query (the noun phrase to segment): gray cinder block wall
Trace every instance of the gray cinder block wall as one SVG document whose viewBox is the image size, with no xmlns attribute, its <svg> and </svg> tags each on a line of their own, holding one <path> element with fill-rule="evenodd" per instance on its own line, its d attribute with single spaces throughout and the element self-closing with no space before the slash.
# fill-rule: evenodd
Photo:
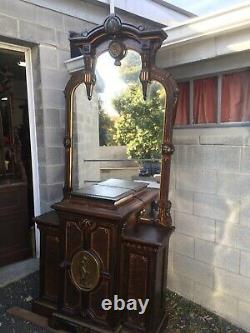
<svg viewBox="0 0 250 333">
<path fill-rule="evenodd" d="M 183 296 L 205 307 L 244 328 L 250 331 L 250 204 L 250 131 L 246 126 L 237 128 L 219 128 L 175 130 L 174 139 L 176 150 L 172 167 L 171 197 L 173 205 L 174 222 L 176 229 L 171 237 L 168 276 L 168 287 Z"/>
</svg>

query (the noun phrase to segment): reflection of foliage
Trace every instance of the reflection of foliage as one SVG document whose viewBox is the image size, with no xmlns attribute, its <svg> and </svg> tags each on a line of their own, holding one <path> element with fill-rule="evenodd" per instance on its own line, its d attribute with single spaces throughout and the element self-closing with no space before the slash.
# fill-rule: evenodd
<svg viewBox="0 0 250 333">
<path fill-rule="evenodd" d="M 141 60 L 139 54 L 138 54 L 135 52 L 129 51 L 126 56 L 122 62 L 122 66 L 120 68 L 120 74 L 122 79 L 127 83 L 136 82 L 136 81 L 139 82 L 139 76 L 141 68 Z"/>
<path fill-rule="evenodd" d="M 163 113 L 164 109 L 161 97 L 160 99 L 161 91 L 158 85 L 153 85 L 150 94 L 150 98 L 146 101 L 143 100 L 140 84 L 134 83 L 120 96 L 114 100 L 114 105 L 120 116 L 115 125 L 117 131 L 115 138 L 118 144 L 127 145 L 129 158 L 144 159 L 160 158 L 160 147 L 162 138 L 163 118 Z"/>
<path fill-rule="evenodd" d="M 113 138 L 114 134 L 114 122 L 110 117 L 108 114 L 106 114 L 102 108 L 102 105 L 100 100 L 98 101 L 99 119 L 99 145 L 102 146 L 107 146 L 114 145 L 115 143 Z"/>
</svg>

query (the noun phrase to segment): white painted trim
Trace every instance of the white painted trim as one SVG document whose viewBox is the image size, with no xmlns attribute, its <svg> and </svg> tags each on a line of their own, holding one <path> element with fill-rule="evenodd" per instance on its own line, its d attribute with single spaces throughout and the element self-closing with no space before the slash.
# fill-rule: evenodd
<svg viewBox="0 0 250 333">
<path fill-rule="evenodd" d="M 0 42 L 0 48 L 5 49 L 21 52 L 25 53 L 26 71 L 27 94 L 28 104 L 29 121 L 30 137 L 31 148 L 32 168 L 33 194 L 34 210 L 34 215 L 36 216 L 40 214 L 40 206 L 39 175 L 38 162 L 37 139 L 36 133 L 35 110 L 33 82 L 32 63 L 31 58 L 31 49 L 26 47 L 5 43 Z M 40 236 L 39 231 L 36 224 L 35 227 L 36 249 L 37 258 L 40 256 Z"/>
<path fill-rule="evenodd" d="M 244 28 L 249 26 L 250 22 L 250 0 L 233 6 L 225 10 L 212 13 L 213 14 L 204 15 L 196 18 L 190 19 L 170 27 L 164 28 L 165 32 L 168 34 L 168 38 L 163 44 L 163 48 L 168 48 L 173 45 L 178 44 L 191 42 L 195 39 L 207 38 L 207 36 L 223 34 L 223 33 L 233 31 Z"/>
</svg>

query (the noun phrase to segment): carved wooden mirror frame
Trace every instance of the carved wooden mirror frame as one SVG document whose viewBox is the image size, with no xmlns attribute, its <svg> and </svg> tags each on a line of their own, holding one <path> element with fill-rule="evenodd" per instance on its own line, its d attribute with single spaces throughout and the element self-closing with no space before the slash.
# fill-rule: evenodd
<svg viewBox="0 0 250 333">
<path fill-rule="evenodd" d="M 103 52 L 108 51 L 115 61 L 115 65 L 119 65 L 121 60 L 126 56 L 126 51 L 130 49 L 140 54 L 142 62 L 142 67 L 140 75 L 144 99 L 146 99 L 148 84 L 153 80 L 161 83 L 165 90 L 166 95 L 162 150 L 162 157 L 159 208 L 159 213 L 155 222 L 165 226 L 171 227 L 171 219 L 170 210 L 171 204 L 168 198 L 170 175 L 170 169 L 171 157 L 174 151 L 174 147 L 172 143 L 172 131 L 175 118 L 175 113 L 178 91 L 176 83 L 169 73 L 163 69 L 157 68 L 155 62 L 156 52 L 161 46 L 163 41 L 167 38 L 167 34 L 163 30 L 149 31 L 145 31 L 143 26 L 136 27 L 136 26 L 122 22 L 118 16 L 111 14 L 104 22 L 104 24 L 97 27 L 85 34 L 81 34 L 71 33 L 70 38 L 71 46 L 79 48 L 83 56 L 84 70 L 73 73 L 65 88 L 66 106 L 66 123 L 64 144 L 65 150 L 65 176 L 64 199 L 69 198 L 72 190 L 72 165 L 73 161 L 72 152 L 73 110 L 73 95 L 76 89 L 81 83 L 85 83 L 89 101 L 91 98 L 94 85 L 96 80 L 95 71 L 96 60 Z"/>
</svg>

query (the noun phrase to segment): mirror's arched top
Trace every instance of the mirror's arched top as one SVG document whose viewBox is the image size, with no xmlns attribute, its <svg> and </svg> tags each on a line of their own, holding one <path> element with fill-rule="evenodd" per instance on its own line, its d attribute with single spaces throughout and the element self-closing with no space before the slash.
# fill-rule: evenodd
<svg viewBox="0 0 250 333">
<path fill-rule="evenodd" d="M 88 99 L 91 100 L 94 85 L 96 80 L 95 71 L 96 58 L 107 49 L 115 61 L 115 65 L 120 65 L 122 60 L 126 55 L 127 50 L 131 49 L 138 52 L 141 56 L 142 62 L 142 68 L 140 78 L 142 85 L 144 99 L 146 99 L 148 85 L 151 80 L 151 68 L 155 67 L 155 58 L 157 50 L 161 47 L 163 41 L 166 39 L 167 35 L 162 29 L 159 30 L 147 31 L 140 27 L 125 23 L 122 23 L 119 17 L 115 15 L 110 15 L 104 22 L 103 24 L 93 29 L 85 35 L 83 34 L 71 33 L 70 40 L 72 48 L 79 48 L 83 55 L 84 65 L 84 76 L 83 80 L 86 86 Z"/>
<path fill-rule="evenodd" d="M 142 25 L 138 27 L 127 23 L 123 23 L 119 17 L 115 15 L 111 15 L 106 18 L 103 24 L 93 29 L 86 34 L 84 33 L 79 34 L 77 33 L 70 33 L 70 42 L 72 46 L 80 48 L 82 53 L 85 54 L 90 52 L 92 55 L 99 56 L 104 50 L 105 44 L 109 44 L 111 42 L 118 41 L 124 44 L 126 48 L 130 48 L 140 53 L 142 52 L 144 48 L 150 48 L 151 52 L 154 53 L 159 49 L 163 41 L 167 38 L 167 34 L 162 29 L 158 30 L 146 30 Z M 110 49 L 106 45 L 106 50 Z"/>
</svg>

